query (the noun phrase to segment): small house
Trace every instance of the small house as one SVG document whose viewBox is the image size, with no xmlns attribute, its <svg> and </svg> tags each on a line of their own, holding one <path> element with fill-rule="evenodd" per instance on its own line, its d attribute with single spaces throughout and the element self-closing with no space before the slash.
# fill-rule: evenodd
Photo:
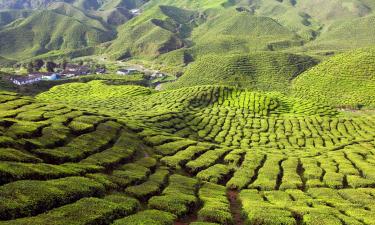
<svg viewBox="0 0 375 225">
<path fill-rule="evenodd" d="M 98 74 L 105 74 L 106 73 L 106 69 L 104 68 L 99 68 L 95 70 L 95 73 Z"/>
<path fill-rule="evenodd" d="M 133 16 L 137 16 L 141 14 L 141 10 L 139 9 L 132 9 L 129 11 Z"/>
<path fill-rule="evenodd" d="M 138 70 L 130 68 L 128 69 L 119 69 L 117 72 L 118 75 L 130 75 L 134 74 L 138 72 Z"/>
<path fill-rule="evenodd" d="M 38 82 L 42 80 L 42 76 L 37 76 L 30 75 L 26 76 L 15 76 L 10 78 L 11 82 L 17 85 L 23 85 L 30 84 Z"/>
<path fill-rule="evenodd" d="M 35 73 L 30 73 L 29 76 L 36 77 L 41 77 L 43 81 L 44 80 L 58 80 L 59 78 L 59 74 L 54 72 L 33 72 Z"/>
<path fill-rule="evenodd" d="M 65 71 L 61 72 L 61 76 L 65 78 L 68 78 L 78 76 L 82 74 L 78 71 L 73 71 L 63 70 Z"/>
<path fill-rule="evenodd" d="M 90 71 L 89 67 L 88 67 L 84 65 L 78 65 L 72 64 L 68 64 L 65 68 L 64 73 L 69 74 L 71 72 L 76 75 L 86 75 L 90 73 Z"/>
<path fill-rule="evenodd" d="M 166 75 L 160 72 L 154 72 L 151 76 L 150 75 L 151 79 L 164 78 Z"/>
</svg>

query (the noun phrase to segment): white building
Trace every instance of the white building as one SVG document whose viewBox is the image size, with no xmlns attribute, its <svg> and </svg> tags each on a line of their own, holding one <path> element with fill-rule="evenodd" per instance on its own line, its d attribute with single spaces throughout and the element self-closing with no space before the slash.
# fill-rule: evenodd
<svg viewBox="0 0 375 225">
<path fill-rule="evenodd" d="M 130 68 L 128 69 L 119 69 L 116 73 L 119 75 L 131 75 L 137 72 L 138 72 L 138 70 Z"/>
<path fill-rule="evenodd" d="M 154 72 L 150 77 L 153 79 L 162 78 L 166 76 L 166 75 L 160 72 Z"/>
<path fill-rule="evenodd" d="M 139 9 L 132 9 L 129 11 L 132 15 L 137 16 L 141 14 L 141 10 Z"/>
<path fill-rule="evenodd" d="M 43 79 L 42 76 L 32 76 L 28 75 L 30 76 L 20 76 L 12 77 L 11 80 L 14 84 L 19 85 L 23 85 L 35 83 L 41 81 Z"/>
</svg>

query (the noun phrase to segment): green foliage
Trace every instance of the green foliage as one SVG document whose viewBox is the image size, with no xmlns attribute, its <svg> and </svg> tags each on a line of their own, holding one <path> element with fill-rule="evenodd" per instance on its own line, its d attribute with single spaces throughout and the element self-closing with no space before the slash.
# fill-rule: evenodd
<svg viewBox="0 0 375 225">
<path fill-rule="evenodd" d="M 200 220 L 211 222 L 215 222 L 221 224 L 232 224 L 233 220 L 231 212 L 229 206 L 229 202 L 226 195 L 226 188 L 222 186 L 208 183 L 206 183 L 199 189 L 199 196 L 203 203 L 203 208 L 199 209 L 198 216 Z"/>
<path fill-rule="evenodd" d="M 71 177 L 65 178 L 47 181 L 34 181 L 28 180 L 22 181 L 18 181 L 4 185 L 0 187 L 0 218 L 5 219 L 10 219 L 25 216 L 34 215 L 41 212 L 61 205 L 66 204 L 83 197 L 100 195 L 104 194 L 104 188 L 102 185 L 87 178 L 79 177 Z"/>
<path fill-rule="evenodd" d="M 170 212 L 178 216 L 186 215 L 197 202 L 197 197 L 196 199 L 195 193 L 197 182 L 195 179 L 175 174 L 171 176 L 169 180 L 169 184 L 167 188 L 163 192 L 161 196 L 155 196 L 150 199 L 147 205 L 152 208 Z"/>
<path fill-rule="evenodd" d="M 290 85 L 290 81 L 303 72 L 316 64 L 316 60 L 310 57 L 284 53 L 261 52 L 248 55 L 208 55 L 198 59 L 187 68 L 183 76 L 173 83 L 165 85 L 165 88 L 177 88 L 189 86 L 215 84 L 225 85 L 248 88 L 255 90 L 288 92 Z"/>
<path fill-rule="evenodd" d="M 7 46 L 0 50 L 1 55 L 15 57 L 24 59 L 27 57 L 39 55 L 52 50 L 64 50 L 80 48 L 96 45 L 96 44 L 110 40 L 114 35 L 101 27 L 96 27 L 86 23 L 84 21 L 80 22 L 73 18 L 53 11 L 46 10 L 33 13 L 31 16 L 17 23 L 13 23 L 13 24 L 0 31 L 0 42 L 2 46 Z M 89 21 L 93 21 L 92 17 Z M 28 28 L 32 26 L 32 30 Z"/>
<path fill-rule="evenodd" d="M 370 112 L 354 113 L 340 113 L 333 108 L 319 103 L 286 96 L 279 93 L 265 93 L 223 86 L 200 86 L 157 92 L 139 86 L 111 85 L 101 81 L 84 84 L 86 91 L 80 91 L 81 84 L 64 90 L 65 85 L 54 88 L 53 94 L 47 92 L 34 99 L 7 92 L 0 93 L 0 217 L 1 223 L 43 223 L 61 224 L 63 220 L 73 224 L 99 223 L 104 224 L 170 224 L 187 221 L 197 215 L 196 224 L 287 224 L 314 223 L 371 224 L 374 219 L 372 213 L 374 202 L 375 168 L 374 115 Z M 59 105 L 54 102 L 54 94 L 59 95 Z M 81 96 L 86 102 L 80 101 Z"/>
<path fill-rule="evenodd" d="M 117 225 L 133 224 L 136 225 L 152 224 L 159 225 L 172 225 L 174 220 L 177 218 L 174 215 L 170 213 L 157 210 L 145 210 L 133 215 L 115 221 L 114 224 Z"/>
<path fill-rule="evenodd" d="M 54 224 L 66 224 L 66 223 L 78 225 L 85 224 L 105 224 L 110 222 L 117 218 L 133 213 L 135 210 L 134 206 L 127 206 L 123 203 L 119 204 L 101 199 L 95 198 L 84 198 L 72 204 L 66 205 L 59 208 L 54 209 L 45 214 L 41 214 L 37 216 L 8 221 L 5 223 L 10 224 Z"/>
<path fill-rule="evenodd" d="M 0 183 L 6 183 L 17 180 L 28 179 L 50 179 L 71 176 L 78 176 L 82 174 L 102 171 L 105 168 L 101 167 L 92 165 L 85 165 L 69 164 L 53 165 L 41 163 L 29 163 L 7 162 L 0 162 Z"/>
<path fill-rule="evenodd" d="M 149 179 L 145 182 L 139 185 L 131 186 L 125 189 L 125 192 L 130 195 L 136 197 L 136 198 L 144 200 L 160 192 L 161 188 L 165 185 L 167 178 L 169 174 L 169 171 L 162 169 L 158 169 L 154 174 L 150 175 Z"/>
<path fill-rule="evenodd" d="M 335 56 L 320 64 L 314 67 L 297 78 L 293 84 L 293 92 L 295 96 L 312 99 L 316 101 L 325 102 L 331 105 L 345 107 L 358 108 L 367 107 L 371 108 L 375 106 L 374 98 L 373 97 L 375 93 L 374 82 L 374 76 L 370 75 L 374 72 L 373 62 L 375 58 L 375 51 L 371 48 L 365 49 L 357 50 Z"/>
</svg>

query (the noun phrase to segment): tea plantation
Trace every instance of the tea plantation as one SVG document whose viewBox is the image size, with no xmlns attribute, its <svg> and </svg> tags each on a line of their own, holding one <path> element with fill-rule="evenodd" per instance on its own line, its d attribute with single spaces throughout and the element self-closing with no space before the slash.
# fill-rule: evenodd
<svg viewBox="0 0 375 225">
<path fill-rule="evenodd" d="M 375 116 L 362 114 L 349 116 L 330 107 L 306 100 L 288 97 L 278 93 L 266 93 L 221 86 L 199 86 L 167 91 L 156 92 L 144 87 L 127 85 L 109 85 L 102 81 L 92 81 L 87 83 L 73 83 L 57 86 L 33 99 L 9 92 L 1 92 L 0 97 L 0 224 L 188 224 L 198 225 L 223 224 L 374 224 L 375 218 Z"/>
</svg>

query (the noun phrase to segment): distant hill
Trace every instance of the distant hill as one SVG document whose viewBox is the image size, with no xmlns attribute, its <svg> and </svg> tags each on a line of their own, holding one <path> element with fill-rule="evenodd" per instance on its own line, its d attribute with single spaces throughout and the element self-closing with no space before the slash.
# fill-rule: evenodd
<svg viewBox="0 0 375 225">
<path fill-rule="evenodd" d="M 375 39 L 373 38 L 375 35 L 375 15 L 368 16 L 342 22 L 337 22 L 328 27 L 327 29 L 316 41 L 309 44 L 308 47 L 314 48 L 327 49 L 337 50 L 357 48 L 375 45 Z"/>
<path fill-rule="evenodd" d="M 200 58 L 195 62 L 188 66 L 187 70 L 177 82 L 165 85 L 166 88 L 175 88 L 198 85 L 218 84 L 249 88 L 257 90 L 288 92 L 291 81 L 302 72 L 315 65 L 317 61 L 310 57 L 284 53 L 261 52 L 257 53 L 242 55 L 210 55 Z"/>
<path fill-rule="evenodd" d="M 351 0 L 346 3 L 341 1 L 327 1 L 317 0 L 309 1 L 305 0 L 283 1 L 268 0 L 256 1 L 202 1 L 195 3 L 188 1 L 180 1 L 158 0 L 142 5 L 142 14 L 119 26 L 117 38 L 104 50 L 112 59 L 128 59 L 135 58 L 170 65 L 178 64 L 183 66 L 201 56 L 215 54 L 245 54 L 256 51 L 287 51 L 291 53 L 304 54 L 318 56 L 325 56 L 355 48 L 370 46 L 374 44 L 371 38 L 375 30 L 375 26 L 372 25 L 374 16 L 373 11 L 375 4 L 366 0 Z M 192 59 L 187 62 L 182 58 L 187 55 Z"/>
<path fill-rule="evenodd" d="M 114 60 L 136 59 L 140 62 L 153 64 L 157 63 L 167 67 L 173 67 L 178 63 L 178 68 L 171 69 L 174 73 L 181 72 L 186 65 L 204 55 L 221 54 L 246 54 L 261 51 L 284 51 L 294 54 L 301 54 L 322 57 L 361 47 L 368 47 L 375 44 L 372 37 L 375 33 L 374 18 L 375 2 L 368 0 L 332 0 L 328 2 L 323 0 L 263 0 L 259 1 L 237 0 L 216 0 L 189 1 L 155 0 L 64 0 L 60 1 L 50 0 L 1 0 L 0 5 L 0 32 L 9 33 L 11 29 L 24 30 L 18 26 L 39 16 L 41 10 L 51 11 L 70 18 L 72 23 L 78 22 L 81 27 L 77 33 L 96 33 L 90 37 L 90 41 L 82 41 L 83 38 L 59 38 L 58 47 L 45 47 L 46 40 L 40 41 L 33 38 L 34 43 L 25 47 L 22 40 L 17 40 L 20 46 L 12 47 L 6 42 L 6 47 L 0 50 L 0 55 L 15 59 L 22 59 L 32 56 L 45 57 L 49 52 L 56 57 L 79 56 L 83 54 L 67 54 L 61 40 L 67 43 L 74 40 L 75 44 L 67 44 L 74 47 L 74 51 L 79 52 L 82 47 L 92 47 L 98 50 L 86 54 L 95 54 L 99 52 Z M 40 28 L 38 23 L 28 23 L 29 29 L 36 30 Z M 68 29 L 65 33 L 71 33 L 74 29 Z M 133 9 L 139 10 L 135 14 Z M 72 36 L 77 34 L 66 34 Z"/>
<path fill-rule="evenodd" d="M 0 56 L 0 66 L 8 66 L 13 64 L 14 63 L 16 62 L 14 61 Z"/>
<path fill-rule="evenodd" d="M 375 48 L 367 48 L 353 51 L 335 56 L 309 70 L 297 77 L 293 83 L 293 91 L 295 96 L 303 98 L 309 98 L 314 100 L 328 103 L 335 106 L 342 106 L 359 107 L 364 106 L 371 107 L 375 107 L 375 63 Z"/>
<path fill-rule="evenodd" d="M 52 11 L 45 11 L 47 10 L 38 12 L 27 18 L 8 25 L 7 27 L 0 31 L 0 55 L 11 58 L 25 58 L 42 54 L 52 50 L 78 49 L 89 46 L 93 46 L 112 39 L 114 34 L 106 30 L 98 24 L 94 25 L 91 20 L 85 22 L 81 22 L 71 17 Z"/>
<path fill-rule="evenodd" d="M 0 8 L 3 9 L 37 9 L 41 7 L 45 7 L 52 2 L 54 2 L 54 0 L 43 0 L 39 1 L 33 0 L 2 0 L 0 3 Z"/>
<path fill-rule="evenodd" d="M 71 4 L 81 9 L 86 10 L 96 10 L 103 7 L 107 9 L 110 8 L 122 7 L 129 8 L 136 8 L 148 1 L 146 0 L 117 0 L 113 1 L 109 0 L 102 0 L 104 1 L 98 0 L 57 0 L 59 1 L 53 0 L 2 0 L 0 3 L 0 9 L 39 9 L 47 7 L 53 3 L 59 2 L 63 2 Z"/>
<path fill-rule="evenodd" d="M 31 15 L 33 11 L 29 10 L 10 10 L 8 11 L 0 11 L 0 28 L 3 26 L 5 26 L 19 19 L 23 19 Z"/>
</svg>

